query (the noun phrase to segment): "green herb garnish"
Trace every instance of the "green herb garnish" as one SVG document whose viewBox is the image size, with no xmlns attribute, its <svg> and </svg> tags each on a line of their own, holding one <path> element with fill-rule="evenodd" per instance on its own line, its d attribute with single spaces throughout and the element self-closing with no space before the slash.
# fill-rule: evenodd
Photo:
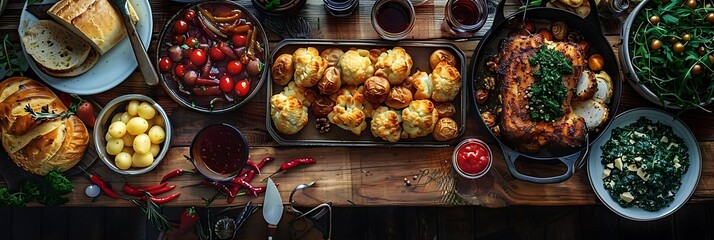
<svg viewBox="0 0 714 240">
<path fill-rule="evenodd" d="M 568 90 L 563 81 L 562 77 L 573 72 L 570 61 L 566 59 L 562 52 L 549 48 L 545 45 L 542 45 L 529 60 L 531 66 L 539 66 L 534 74 L 535 82 L 531 87 L 527 94 L 530 113 L 531 118 L 537 121 L 549 121 L 557 119 L 563 115 L 562 106 L 566 98 Z"/>
<path fill-rule="evenodd" d="M 2 45 L 2 49 L 0 49 L 0 77 L 7 77 L 15 75 L 21 75 L 27 70 L 29 66 L 23 54 L 17 54 L 14 46 L 9 39 L 9 35 L 5 35 Z"/>
<path fill-rule="evenodd" d="M 623 207 L 637 206 L 648 211 L 656 211 L 668 205 L 674 198 L 675 194 L 681 185 L 681 178 L 687 171 L 690 163 L 687 147 L 681 138 L 674 134 L 671 127 L 659 122 L 655 123 L 641 116 L 636 122 L 623 127 L 613 129 L 611 138 L 601 148 L 602 152 L 601 163 L 605 166 L 603 183 L 605 187 L 613 198 Z"/>
<path fill-rule="evenodd" d="M 709 112 L 699 104 L 711 102 L 714 97 L 714 45 L 712 41 L 714 37 L 714 24 L 707 21 L 706 17 L 708 13 L 714 12 L 714 7 L 705 7 L 704 3 L 712 1 L 702 1 L 694 8 L 687 7 L 685 0 L 672 0 L 667 3 L 661 0 L 654 0 L 649 2 L 641 9 L 633 22 L 629 45 L 631 62 L 640 82 L 659 97 L 661 102 L 668 101 L 673 105 L 686 109 L 694 109 L 699 108 Z"/>
<path fill-rule="evenodd" d="M 522 10 L 528 8 L 538 7 L 542 4 L 542 0 L 532 0 L 528 2 L 527 3 L 527 4 L 519 7 L 519 10 Z"/>
<path fill-rule="evenodd" d="M 0 206 L 5 207 L 24 207 L 26 203 L 37 200 L 46 206 L 59 206 L 67 203 L 69 199 L 62 196 L 72 192 L 73 188 L 73 184 L 56 169 L 49 172 L 44 179 L 43 185 L 39 185 L 35 182 L 29 181 L 24 182 L 21 187 L 19 192 L 14 193 L 10 193 L 7 188 L 0 188 Z"/>
<path fill-rule="evenodd" d="M 60 113 L 55 113 L 54 111 L 50 111 L 49 109 L 49 105 L 42 106 L 40 112 L 35 112 L 32 108 L 30 104 L 29 103 L 25 106 L 24 110 L 32 116 L 35 120 L 36 121 L 41 121 L 39 122 L 56 119 L 57 118 L 64 119 L 72 115 L 74 114 L 70 111 L 64 111 Z"/>
<path fill-rule="evenodd" d="M 278 8 L 280 4 L 280 0 L 269 0 L 269 1 L 265 6 L 267 10 L 272 10 Z"/>
</svg>

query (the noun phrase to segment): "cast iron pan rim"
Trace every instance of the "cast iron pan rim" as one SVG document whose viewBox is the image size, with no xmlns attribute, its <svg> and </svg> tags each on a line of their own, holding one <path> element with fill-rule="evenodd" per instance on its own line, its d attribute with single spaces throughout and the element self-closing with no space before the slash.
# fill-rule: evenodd
<svg viewBox="0 0 714 240">
<path fill-rule="evenodd" d="M 536 7 L 527 9 L 526 14 L 532 12 L 546 16 L 554 16 L 549 19 L 548 17 L 539 19 L 558 21 L 565 21 L 571 27 L 575 27 L 578 31 L 589 30 L 597 31 L 597 39 L 589 41 L 609 44 L 598 24 L 597 26 L 577 15 L 568 11 L 560 9 L 543 7 Z M 530 153 L 518 151 L 506 144 L 491 131 L 487 126 L 480 114 L 481 113 L 480 106 L 475 100 L 475 96 L 471 96 L 480 122 L 480 126 L 486 130 L 488 134 L 498 145 L 502 150 L 517 153 L 532 160 L 554 160 L 557 158 L 563 158 L 579 154 L 602 136 L 602 131 L 597 132 L 595 137 L 590 140 L 589 145 L 575 148 L 562 155 L 540 156 L 534 156 L 540 153 Z M 497 23 L 489 30 L 484 38 L 479 43 L 476 49 L 476 53 L 470 64 L 470 89 L 472 93 L 476 88 L 475 77 L 476 79 L 477 64 L 485 57 L 482 53 L 485 48 L 492 45 L 493 41 L 500 40 L 495 37 L 505 30 L 505 25 L 509 20 L 517 17 L 521 17 L 524 11 L 519 11 L 505 17 L 504 21 Z M 613 95 L 610 103 L 609 116 L 604 125 L 600 126 L 600 130 L 608 128 L 612 121 L 613 117 L 618 111 L 621 95 L 621 68 L 617 62 L 611 63 L 609 60 L 607 66 L 615 66 L 616 73 L 608 73 L 612 79 L 613 87 Z M 611 48 L 605 53 L 598 51 L 599 54 L 609 56 L 616 61 L 616 56 Z M 570 19 L 554 19 L 559 14 L 570 15 Z"/>
</svg>

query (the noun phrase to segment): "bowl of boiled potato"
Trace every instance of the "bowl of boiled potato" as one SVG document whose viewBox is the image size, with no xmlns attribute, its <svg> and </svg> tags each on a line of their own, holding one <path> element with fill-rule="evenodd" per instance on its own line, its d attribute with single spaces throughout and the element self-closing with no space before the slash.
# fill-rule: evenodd
<svg viewBox="0 0 714 240">
<path fill-rule="evenodd" d="M 112 170 L 121 174 L 134 175 L 146 173 L 156 167 L 168 152 L 171 136 L 171 126 L 166 113 L 154 100 L 146 96 L 137 94 L 131 94 L 118 97 L 107 104 L 98 115 L 93 132 L 96 148 L 102 161 Z"/>
</svg>

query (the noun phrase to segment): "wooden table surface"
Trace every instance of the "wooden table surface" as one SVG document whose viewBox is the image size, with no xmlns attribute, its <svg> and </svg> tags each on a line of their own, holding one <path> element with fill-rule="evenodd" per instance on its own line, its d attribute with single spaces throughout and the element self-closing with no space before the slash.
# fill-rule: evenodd
<svg viewBox="0 0 714 240">
<path fill-rule="evenodd" d="M 267 156 L 277 157 L 276 163 L 267 165 L 259 179 L 276 170 L 280 162 L 296 157 L 310 156 L 317 159 L 318 164 L 289 171 L 275 176 L 274 181 L 280 184 L 279 189 L 285 202 L 292 188 L 301 183 L 317 182 L 316 186 L 296 194 L 297 205 L 315 205 L 322 202 L 332 202 L 338 206 L 425 206 L 470 204 L 491 207 L 502 207 L 512 205 L 577 205 L 600 204 L 591 187 L 585 169 L 581 169 L 569 180 L 561 183 L 540 185 L 514 179 L 509 172 L 499 148 L 493 144 L 494 164 L 488 175 L 476 181 L 467 181 L 454 175 L 451 165 L 453 147 L 431 148 L 324 147 L 297 147 L 279 146 L 266 131 L 265 86 L 250 103 L 235 112 L 219 115 L 206 115 L 181 107 L 165 94 L 161 87 L 150 88 L 146 86 L 140 74 L 136 72 L 120 85 L 106 92 L 89 97 L 103 105 L 118 96 L 130 93 L 145 94 L 158 101 L 169 114 L 173 127 L 172 149 L 160 165 L 149 173 L 138 176 L 126 176 L 126 180 L 133 185 L 150 185 L 158 183 L 164 174 L 176 168 L 191 169 L 192 165 L 183 158 L 194 135 L 201 127 L 213 122 L 228 122 L 240 128 L 249 139 L 251 159 L 259 160 Z M 327 39 L 379 39 L 370 24 L 371 0 L 361 0 L 358 11 L 346 18 L 331 17 L 324 10 L 322 0 L 308 0 L 306 6 L 298 14 L 309 20 L 314 38 Z M 699 142 L 702 153 L 703 166 L 699 185 L 690 202 L 710 201 L 714 195 L 714 130 L 711 124 L 714 120 L 713 114 L 698 110 L 687 112 L 681 116 L 694 132 Z M 408 38 L 451 41 L 461 48 L 470 60 L 478 40 L 455 41 L 444 37 L 439 27 L 443 13 L 445 0 L 435 0 L 417 8 L 417 25 Z M 170 181 L 178 185 L 182 194 L 179 199 L 168 204 L 174 206 L 203 205 L 202 197 L 210 197 L 215 191 L 203 186 L 189 186 L 200 182 L 199 176 L 183 176 Z M 92 203 L 82 190 L 89 184 L 86 178 L 77 176 L 72 178 L 75 183 L 75 190 L 70 196 L 69 206 L 131 206 L 130 202 L 101 197 Z M 184 5 L 163 0 L 151 2 L 154 23 L 152 43 L 149 52 L 153 53 L 160 30 L 170 17 Z M 14 42 L 18 42 L 17 30 L 22 3 L 12 1 L 0 18 L 0 34 L 10 34 Z M 619 112 L 638 107 L 657 107 L 635 93 L 628 84 L 624 84 Z M 475 107 L 470 106 L 467 127 L 463 138 L 474 137 L 490 141 L 477 122 Z M 108 169 L 100 160 L 89 170 L 104 177 L 118 190 L 125 178 Z M 618 36 L 622 22 L 603 22 L 604 31 L 616 54 L 618 50 Z M 523 163 L 518 169 L 525 173 L 535 174 L 559 170 L 558 166 Z M 249 202 L 262 203 L 262 197 L 239 197 L 232 205 Z M 519 4 L 514 0 L 508 0 L 506 13 L 514 12 Z M 282 38 L 268 30 L 271 47 Z M 226 200 L 217 200 L 213 206 L 226 206 Z M 252 9 L 250 1 L 240 0 L 240 4 Z M 405 186 L 404 178 L 408 178 L 412 186 Z M 265 184 L 255 181 L 258 186 Z"/>
</svg>

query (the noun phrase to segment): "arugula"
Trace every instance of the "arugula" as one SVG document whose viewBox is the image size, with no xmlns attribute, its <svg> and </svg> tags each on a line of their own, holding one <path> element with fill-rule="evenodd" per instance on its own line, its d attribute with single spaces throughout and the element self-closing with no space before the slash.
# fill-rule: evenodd
<svg viewBox="0 0 714 240">
<path fill-rule="evenodd" d="M 10 40 L 9 35 L 5 35 L 2 44 L 2 49 L 0 49 L 0 77 L 7 77 L 15 75 L 21 75 L 27 70 L 29 66 L 23 54 L 17 54 L 14 46 Z"/>
</svg>

